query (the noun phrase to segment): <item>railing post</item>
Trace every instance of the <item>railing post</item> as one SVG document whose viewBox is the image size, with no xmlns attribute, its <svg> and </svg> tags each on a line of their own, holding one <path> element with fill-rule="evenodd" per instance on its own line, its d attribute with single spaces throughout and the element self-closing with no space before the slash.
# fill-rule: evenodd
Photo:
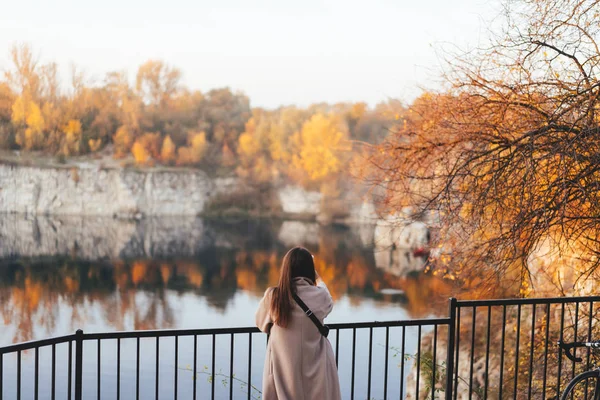
<svg viewBox="0 0 600 400">
<path fill-rule="evenodd" d="M 82 377 L 83 355 L 83 331 L 79 328 L 76 332 L 75 345 L 75 400 L 82 400 Z"/>
<path fill-rule="evenodd" d="M 456 298 L 449 298 L 449 314 L 448 337 L 446 368 L 446 377 L 445 400 L 452 400 L 453 394 L 453 386 L 454 364 L 455 345 L 456 321 L 456 314 L 457 302 Z"/>
</svg>

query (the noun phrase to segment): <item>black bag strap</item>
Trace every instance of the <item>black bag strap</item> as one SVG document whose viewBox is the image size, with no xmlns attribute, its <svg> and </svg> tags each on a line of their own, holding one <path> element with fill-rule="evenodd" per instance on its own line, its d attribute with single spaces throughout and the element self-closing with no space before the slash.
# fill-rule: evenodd
<svg viewBox="0 0 600 400">
<path fill-rule="evenodd" d="M 294 299 L 304 312 L 312 321 L 318 329 L 323 336 L 327 337 L 330 329 L 323 325 L 320 321 L 312 312 L 304 302 L 300 298 L 295 292 L 292 295 Z"/>
</svg>

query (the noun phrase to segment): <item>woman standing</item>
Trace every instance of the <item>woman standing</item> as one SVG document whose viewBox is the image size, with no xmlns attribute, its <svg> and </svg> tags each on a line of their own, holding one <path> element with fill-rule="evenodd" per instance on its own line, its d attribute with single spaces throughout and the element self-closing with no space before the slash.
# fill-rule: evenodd
<svg viewBox="0 0 600 400">
<path fill-rule="evenodd" d="M 312 255 L 307 249 L 296 247 L 288 251 L 283 260 L 278 286 L 267 289 L 256 313 L 256 323 L 261 332 L 270 333 L 263 375 L 263 400 L 340 400 L 341 396 L 334 354 L 330 343 L 317 326 L 294 300 L 296 294 L 322 324 L 324 319 L 332 310 L 333 302 L 328 290 L 324 284 L 316 285 L 317 278 Z"/>
</svg>

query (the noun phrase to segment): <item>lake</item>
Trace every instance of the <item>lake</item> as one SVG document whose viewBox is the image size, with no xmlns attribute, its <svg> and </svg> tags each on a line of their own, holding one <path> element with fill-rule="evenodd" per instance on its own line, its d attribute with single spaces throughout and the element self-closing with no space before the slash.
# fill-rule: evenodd
<svg viewBox="0 0 600 400">
<path fill-rule="evenodd" d="M 420 272 L 426 265 L 426 256 L 419 256 L 413 249 L 381 248 L 374 237 L 374 227 L 369 225 L 352 227 L 324 226 L 311 222 L 258 220 L 230 221 L 190 218 L 146 219 L 135 221 L 100 218 L 58 217 L 26 217 L 18 215 L 0 216 L 0 310 L 2 314 L 0 341 L 4 344 L 73 333 L 78 328 L 88 332 L 172 328 L 203 328 L 253 326 L 255 310 L 265 289 L 276 284 L 282 257 L 290 247 L 302 244 L 314 253 L 316 268 L 328 286 L 335 301 L 335 307 L 327 322 L 349 322 L 422 318 L 437 314 L 446 316 L 451 286 L 431 274 Z M 135 351 L 134 345 L 123 344 L 124 353 Z M 410 335 L 408 348 L 416 346 L 414 334 Z M 115 355 L 109 345 L 101 351 Z M 105 384 L 111 386 L 109 373 Z M 190 347 L 183 341 L 179 346 Z M 255 361 L 260 365 L 260 355 Z"/>
</svg>

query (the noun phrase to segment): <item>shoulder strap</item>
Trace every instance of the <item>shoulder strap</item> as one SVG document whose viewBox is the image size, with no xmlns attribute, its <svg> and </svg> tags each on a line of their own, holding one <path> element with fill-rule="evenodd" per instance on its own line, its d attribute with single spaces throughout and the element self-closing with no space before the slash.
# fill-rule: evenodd
<svg viewBox="0 0 600 400">
<path fill-rule="evenodd" d="M 308 307 L 300 298 L 295 292 L 292 295 L 294 299 L 304 312 L 311 320 L 315 324 L 319 331 L 323 336 L 328 337 L 329 329 L 324 326 Z"/>
</svg>

